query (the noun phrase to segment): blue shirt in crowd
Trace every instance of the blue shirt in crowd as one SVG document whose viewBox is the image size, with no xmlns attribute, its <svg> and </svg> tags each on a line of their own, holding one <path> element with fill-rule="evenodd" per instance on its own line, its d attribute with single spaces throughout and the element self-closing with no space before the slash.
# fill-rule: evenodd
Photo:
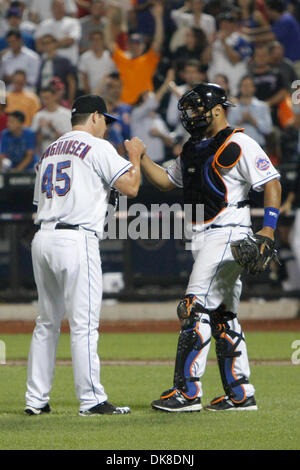
<svg viewBox="0 0 300 470">
<path fill-rule="evenodd" d="M 35 41 L 32 35 L 26 32 L 21 32 L 22 37 L 24 45 L 28 48 L 35 51 Z M 6 38 L 6 36 L 4 36 L 0 38 L 0 51 L 4 50 L 8 48 L 8 44 Z"/>
<path fill-rule="evenodd" d="M 272 30 L 278 41 L 284 46 L 285 51 L 284 56 L 292 61 L 296 61 L 300 60 L 300 46 L 299 48 L 300 40 L 300 26 L 295 18 L 292 14 L 288 13 L 284 13 L 272 26 Z"/>
<path fill-rule="evenodd" d="M 36 145 L 35 138 L 35 132 L 28 128 L 24 128 L 22 134 L 17 137 L 12 134 L 8 129 L 5 129 L 2 134 L 1 145 L 1 149 L 0 153 L 5 154 L 8 159 L 12 162 L 12 168 L 14 168 L 24 159 L 25 155 L 28 150 L 35 150 Z M 34 157 L 31 162 L 26 169 L 32 169 L 34 166 Z"/>
</svg>

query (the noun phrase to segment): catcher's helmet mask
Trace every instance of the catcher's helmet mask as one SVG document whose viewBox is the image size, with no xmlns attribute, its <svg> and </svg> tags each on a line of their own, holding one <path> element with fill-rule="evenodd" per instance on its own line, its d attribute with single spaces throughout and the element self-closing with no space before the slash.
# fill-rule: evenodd
<svg viewBox="0 0 300 470">
<path fill-rule="evenodd" d="M 224 108 L 235 106 L 227 98 L 225 90 L 217 84 L 208 83 L 197 84 L 192 90 L 186 92 L 180 99 L 178 103 L 178 108 L 180 112 L 180 117 L 183 127 L 190 133 L 193 138 L 202 138 L 207 128 L 211 123 L 213 119 L 212 110 L 215 106 L 219 104 Z"/>
</svg>

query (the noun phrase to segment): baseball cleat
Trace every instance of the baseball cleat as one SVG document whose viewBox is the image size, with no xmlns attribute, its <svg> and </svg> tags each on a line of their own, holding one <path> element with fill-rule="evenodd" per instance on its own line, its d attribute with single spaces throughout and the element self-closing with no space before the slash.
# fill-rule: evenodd
<svg viewBox="0 0 300 470">
<path fill-rule="evenodd" d="M 243 402 L 239 403 L 235 403 L 227 396 L 218 397 L 211 401 L 210 405 L 204 407 L 205 410 L 210 411 L 251 411 L 258 410 L 254 396 L 246 398 Z"/>
<path fill-rule="evenodd" d="M 46 413 L 50 413 L 51 412 L 51 408 L 50 408 L 49 404 L 47 404 L 42 408 L 35 408 L 30 406 L 26 406 L 24 410 L 26 414 L 31 415 L 38 415 Z"/>
<path fill-rule="evenodd" d="M 199 397 L 192 399 L 187 398 L 178 390 L 174 390 L 171 396 L 169 396 L 153 401 L 151 405 L 153 409 L 168 412 L 200 412 L 202 408 L 201 401 Z"/>
<path fill-rule="evenodd" d="M 117 407 L 113 405 L 107 401 L 104 402 L 99 404 L 85 411 L 80 411 L 79 414 L 81 416 L 87 416 L 104 415 L 129 414 L 131 411 L 129 407 Z"/>
</svg>

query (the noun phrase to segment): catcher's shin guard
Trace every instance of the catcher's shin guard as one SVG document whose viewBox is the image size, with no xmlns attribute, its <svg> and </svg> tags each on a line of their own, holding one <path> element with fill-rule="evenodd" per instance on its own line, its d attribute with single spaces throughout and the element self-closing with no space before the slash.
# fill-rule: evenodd
<svg viewBox="0 0 300 470">
<path fill-rule="evenodd" d="M 237 316 L 233 313 L 224 311 L 222 306 L 210 314 L 210 322 L 212 331 L 212 335 L 215 339 L 216 343 L 216 354 L 222 382 L 225 393 L 235 404 L 241 402 L 246 398 L 245 389 L 242 384 L 248 384 L 248 381 L 247 377 L 242 375 L 238 378 L 236 375 L 234 370 L 236 358 L 240 357 L 243 352 L 236 350 L 242 341 L 244 341 L 244 336 L 242 331 L 239 333 L 233 330 L 229 325 L 229 321 L 233 320 Z"/>
<path fill-rule="evenodd" d="M 205 311 L 201 305 L 196 302 L 195 296 L 189 295 L 179 303 L 177 310 L 178 315 L 182 322 L 182 327 L 178 341 L 174 375 L 174 389 L 170 390 L 169 393 L 173 391 L 180 390 L 183 395 L 190 399 L 197 397 L 199 389 L 197 383 L 201 378 L 193 376 L 192 369 L 193 365 L 201 351 L 210 342 L 210 338 L 204 342 L 202 337 L 198 330 L 198 323 L 200 319 L 198 314 Z"/>
</svg>

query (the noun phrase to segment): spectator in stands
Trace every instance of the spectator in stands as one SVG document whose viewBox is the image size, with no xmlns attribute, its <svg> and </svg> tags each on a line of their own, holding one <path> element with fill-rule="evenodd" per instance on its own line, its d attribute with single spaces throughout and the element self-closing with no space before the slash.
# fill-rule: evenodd
<svg viewBox="0 0 300 470">
<path fill-rule="evenodd" d="M 40 38 L 40 46 L 44 54 L 41 63 L 39 71 L 39 76 L 37 86 L 38 94 L 41 88 L 47 87 L 54 76 L 59 78 L 63 82 L 65 89 L 65 94 L 64 98 L 68 100 L 70 105 L 74 100 L 76 92 L 76 68 L 74 67 L 69 59 L 58 54 L 58 41 L 52 34 L 48 34 Z"/>
<path fill-rule="evenodd" d="M 233 103 L 237 103 L 237 98 L 231 95 L 230 85 L 229 82 L 228 77 L 224 74 L 219 73 L 219 74 L 216 75 L 213 81 L 215 83 L 216 83 L 222 87 L 226 92 L 226 94 L 229 100 Z M 230 111 L 228 107 L 226 111 Z"/>
<path fill-rule="evenodd" d="M 265 102 L 271 109 L 273 124 L 278 125 L 277 113 L 279 104 L 284 101 L 287 95 L 288 86 L 285 82 L 280 72 L 271 68 L 270 63 L 270 57 L 268 45 L 257 45 L 254 51 L 252 64 L 250 64 L 249 69 L 250 73 L 253 77 L 256 91 L 255 92 L 255 96 L 260 100 Z"/>
<path fill-rule="evenodd" d="M 70 110 L 59 105 L 56 100 L 55 91 L 50 87 L 41 88 L 40 97 L 43 107 L 34 117 L 32 124 L 31 129 L 37 133 L 37 147 L 40 155 L 44 152 L 49 145 L 63 134 L 71 130 L 71 112 Z"/>
<path fill-rule="evenodd" d="M 7 118 L 6 108 L 6 104 L 0 102 L 0 142 L 2 137 L 2 135 L 1 134 L 3 130 L 7 128 Z"/>
<path fill-rule="evenodd" d="M 59 77 L 53 76 L 54 77 L 50 80 L 49 85 L 54 91 L 57 104 L 64 107 L 68 109 L 71 109 L 72 105 L 72 101 L 71 103 L 64 98 L 65 94 L 65 86 L 61 79 Z"/>
<path fill-rule="evenodd" d="M 244 76 L 241 81 L 239 88 L 238 101 L 237 105 L 229 110 L 227 117 L 229 124 L 235 127 L 241 127 L 245 129 L 245 133 L 251 137 L 263 147 L 265 146 L 266 138 L 272 131 L 272 121 L 269 106 L 262 101 L 258 100 L 255 96 L 255 87 L 253 79 L 251 76 Z"/>
<path fill-rule="evenodd" d="M 118 118 L 118 120 L 110 125 L 110 129 L 116 129 L 122 136 L 124 140 L 131 138 L 130 121 L 130 117 L 132 109 L 132 106 L 125 103 L 121 101 L 122 91 L 122 83 L 119 74 L 113 73 L 103 79 L 96 90 L 96 94 L 103 96 L 105 100 L 111 114 Z"/>
<path fill-rule="evenodd" d="M 187 91 L 193 88 L 197 83 L 201 83 L 204 79 L 204 75 L 202 71 L 200 62 L 195 59 L 191 59 L 186 61 L 182 69 L 181 75 L 182 85 L 177 86 L 172 79 L 169 83 L 169 90 L 171 93 L 168 103 L 166 113 L 166 119 L 167 123 L 170 127 L 173 130 L 180 122 L 178 107 L 178 99 Z"/>
<path fill-rule="evenodd" d="M 235 4 L 236 4 L 240 11 L 240 30 L 243 36 L 249 44 L 255 44 L 259 42 L 267 42 L 273 39 L 273 34 L 271 31 L 270 25 L 266 17 L 258 7 L 256 0 L 235 0 Z"/>
<path fill-rule="evenodd" d="M 105 26 L 106 22 L 105 11 L 105 0 L 92 0 L 90 7 L 90 14 L 81 18 L 80 17 L 81 31 L 82 31 L 81 38 L 79 45 L 81 54 L 89 49 L 90 42 L 90 33 L 97 31 L 104 31 Z"/>
<path fill-rule="evenodd" d="M 273 69 L 277 70 L 281 74 L 283 78 L 285 83 L 289 86 L 289 90 L 294 81 L 298 78 L 293 62 L 289 59 L 284 57 L 284 48 L 279 41 L 273 41 L 270 45 L 269 49 L 270 57 L 270 64 Z"/>
<path fill-rule="evenodd" d="M 149 91 L 143 92 L 133 107 L 131 115 L 131 134 L 142 139 L 147 148 L 147 153 L 153 161 L 161 165 L 165 159 L 165 146 L 172 147 L 173 141 L 171 133 L 161 116 L 156 111 L 164 94 L 167 92 L 169 83 L 173 77 L 173 73 L 168 75 L 162 86 L 154 93 Z"/>
<path fill-rule="evenodd" d="M 12 90 L 8 92 L 6 98 L 7 102 L 6 107 L 6 112 L 10 113 L 14 111 L 19 111 L 23 112 L 25 117 L 24 126 L 30 127 L 33 117 L 40 108 L 41 107 L 39 98 L 36 94 L 30 91 L 26 90 L 26 74 L 23 70 L 19 70 L 14 73 L 12 83 Z"/>
<path fill-rule="evenodd" d="M 24 1 L 12 1 L 8 3 L 6 9 L 4 8 L 3 1 L 2 3 L 4 11 L 3 12 L 3 17 L 6 19 L 1 23 L 0 21 L 0 27 L 1 35 L 5 36 L 8 31 L 12 29 L 16 29 L 23 33 L 27 34 L 32 37 L 33 37 L 35 29 L 35 24 L 26 17 L 26 6 Z M 11 10 L 18 11 L 20 14 L 20 16 L 12 15 L 9 19 L 7 16 L 7 12 Z M 1 12 L 0 11 L 0 16 L 2 17 Z"/>
<path fill-rule="evenodd" d="M 252 51 L 249 45 L 242 37 L 237 30 L 238 28 L 238 24 L 237 17 L 234 11 L 229 11 L 219 15 L 219 30 L 217 34 L 216 39 L 212 44 L 208 46 L 202 56 L 203 62 L 208 65 L 208 77 L 210 81 L 213 81 L 214 77 L 219 73 L 225 74 L 228 78 L 232 95 L 236 96 L 240 79 L 247 73 L 247 64 L 248 60 L 251 56 Z"/>
<path fill-rule="evenodd" d="M 135 32 L 143 35 L 144 39 L 147 44 L 151 44 L 154 35 L 155 29 L 155 22 L 152 14 L 151 9 L 154 3 L 154 0 L 136 0 L 134 3 L 133 9 L 135 16 Z"/>
<path fill-rule="evenodd" d="M 81 27 L 78 19 L 66 16 L 66 12 L 63 0 L 53 0 L 52 8 L 53 18 L 47 19 L 38 25 L 35 36 L 37 50 L 41 51 L 42 49 L 40 42 L 45 35 L 52 35 L 57 39 L 56 47 L 59 55 L 70 60 L 73 65 L 77 64 L 79 56 L 79 42 L 81 38 Z"/>
<path fill-rule="evenodd" d="M 77 8 L 77 17 L 80 18 L 86 17 L 89 13 L 90 13 L 92 0 L 75 0 Z"/>
<path fill-rule="evenodd" d="M 14 73 L 18 70 L 24 70 L 26 74 L 28 87 L 35 88 L 37 83 L 40 63 L 40 59 L 38 54 L 24 46 L 21 34 L 19 31 L 9 31 L 6 36 L 6 38 L 9 48 L 2 58 L 1 73 L 1 77 L 7 84 L 11 84 Z"/>
<path fill-rule="evenodd" d="M 46 20 L 53 18 L 53 12 L 52 8 L 53 0 L 31 0 L 30 5 L 30 13 L 32 20 L 36 22 L 36 23 L 40 23 Z M 77 10 L 75 0 L 64 0 L 66 14 L 72 16 L 76 16 Z"/>
<path fill-rule="evenodd" d="M 122 83 L 122 101 L 128 104 L 133 104 L 144 91 L 153 91 L 153 77 L 160 58 L 160 51 L 163 39 L 163 22 L 162 24 L 163 6 L 158 2 L 153 5 L 152 10 L 155 20 L 155 34 L 151 46 L 147 52 L 145 52 L 145 44 L 142 38 L 139 34 L 134 34 L 129 37 L 128 50 L 129 54 L 125 53 L 118 45 L 112 36 L 111 24 L 113 15 L 115 14 L 115 10 L 111 8 L 108 11 L 107 25 L 105 30 L 106 32 L 106 42 L 112 54 L 112 57 L 119 71 Z"/>
<path fill-rule="evenodd" d="M 24 126 L 25 117 L 23 112 L 15 111 L 8 115 L 7 128 L 3 131 L 2 135 L 0 155 L 0 162 L 1 168 L 5 170 L 22 171 L 29 169 L 33 169 L 34 164 L 35 138 L 35 134 L 32 130 L 25 127 Z"/>
<path fill-rule="evenodd" d="M 300 77 L 300 26 L 295 17 L 290 13 L 285 11 L 286 9 L 286 5 L 284 0 L 266 0 L 266 9 L 272 24 L 272 31 L 275 37 L 284 47 L 284 53 L 285 57 L 291 60 L 294 64 L 298 77 Z"/>
<path fill-rule="evenodd" d="M 281 210 L 281 215 L 290 215 L 291 209 L 294 208 L 295 210 L 295 215 L 293 224 L 289 236 L 289 242 L 294 256 L 297 264 L 298 271 L 300 272 L 300 239 L 299 235 L 300 227 L 300 164 L 298 163 L 296 170 L 296 175 L 290 186 L 290 189 L 287 196 L 285 201 L 282 205 Z"/>
<path fill-rule="evenodd" d="M 8 24 L 8 29 L 14 31 L 20 31 L 23 40 L 23 44 L 30 49 L 35 50 L 35 43 L 33 35 L 26 31 L 22 31 L 20 28 L 22 20 L 22 11 L 17 8 L 12 8 L 10 7 L 7 11 L 6 16 Z M 6 34 L 0 38 L 0 51 L 8 48 L 8 44 L 6 38 Z"/>
<path fill-rule="evenodd" d="M 182 70 L 186 61 L 191 59 L 200 60 L 203 52 L 208 45 L 207 39 L 205 34 L 202 29 L 193 27 L 187 29 L 185 38 L 186 38 L 185 44 L 177 48 L 172 55 L 172 66 L 175 70 L 176 78 L 176 83 L 178 83 L 178 78 L 179 74 Z"/>
<path fill-rule="evenodd" d="M 81 75 L 83 86 L 83 91 L 87 94 L 92 93 L 96 90 L 104 76 L 117 71 L 116 65 L 112 59 L 109 51 L 105 49 L 104 34 L 100 31 L 94 31 L 90 33 L 90 48 L 80 56 L 78 68 Z"/>
<path fill-rule="evenodd" d="M 206 13 L 203 13 L 203 0 L 192 0 L 190 1 L 185 1 L 183 6 L 176 10 L 171 10 L 171 17 L 177 28 L 171 40 L 171 44 L 170 48 L 173 52 L 178 47 L 185 44 L 185 36 L 187 29 L 192 27 L 199 28 L 204 32 L 210 44 L 214 39 L 216 28 L 216 23 L 214 17 Z"/>
</svg>

